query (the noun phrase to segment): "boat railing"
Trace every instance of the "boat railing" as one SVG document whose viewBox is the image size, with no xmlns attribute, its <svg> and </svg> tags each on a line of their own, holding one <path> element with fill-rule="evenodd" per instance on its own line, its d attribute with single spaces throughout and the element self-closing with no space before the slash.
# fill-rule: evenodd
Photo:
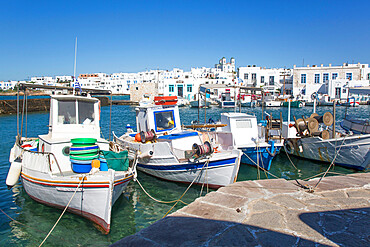
<svg viewBox="0 0 370 247">
<path fill-rule="evenodd" d="M 62 176 L 64 176 L 59 164 L 59 163 L 54 153 L 48 152 L 44 152 L 29 150 L 22 147 L 21 146 L 18 142 L 17 144 L 18 148 L 20 148 L 22 151 L 22 153 L 38 154 L 39 155 L 46 156 L 47 158 L 48 165 L 50 173 L 51 172 L 53 172 L 52 166 L 52 162 L 55 161 L 56 164 L 59 171 Z"/>
</svg>

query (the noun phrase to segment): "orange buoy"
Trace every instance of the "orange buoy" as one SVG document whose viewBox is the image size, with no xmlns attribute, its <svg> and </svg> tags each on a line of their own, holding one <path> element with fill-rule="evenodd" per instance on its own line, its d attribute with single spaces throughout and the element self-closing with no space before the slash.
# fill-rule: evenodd
<svg viewBox="0 0 370 247">
<path fill-rule="evenodd" d="M 100 168 L 100 160 L 96 159 L 92 160 L 91 166 L 93 167 L 91 168 Z"/>
<path fill-rule="evenodd" d="M 141 142 L 141 137 L 140 133 L 137 133 L 135 136 L 135 141 L 140 142 Z"/>
</svg>

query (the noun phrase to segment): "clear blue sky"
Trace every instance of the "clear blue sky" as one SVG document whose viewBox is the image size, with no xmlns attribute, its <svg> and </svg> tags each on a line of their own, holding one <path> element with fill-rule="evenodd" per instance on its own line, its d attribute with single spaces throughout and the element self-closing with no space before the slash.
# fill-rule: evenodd
<svg viewBox="0 0 370 247">
<path fill-rule="evenodd" d="M 73 70 L 75 37 L 78 36 L 77 74 L 103 72 L 107 73 L 122 72 L 136 72 L 148 69 L 171 69 L 175 67 L 188 70 L 192 67 L 213 67 L 221 57 L 235 57 L 237 67 L 252 64 L 268 67 L 291 67 L 295 64 L 302 65 L 304 59 L 304 64 L 341 64 L 345 62 L 370 63 L 370 0 L 348 1 L 301 0 L 289 1 L 234 1 L 230 0 L 188 1 L 173 0 L 169 1 L 143 1 L 139 0 L 123 1 L 88 1 L 70 0 L 58 1 L 54 0 L 42 1 L 1 0 L 0 5 L 0 80 L 21 80 L 33 76 L 73 75 Z"/>
</svg>

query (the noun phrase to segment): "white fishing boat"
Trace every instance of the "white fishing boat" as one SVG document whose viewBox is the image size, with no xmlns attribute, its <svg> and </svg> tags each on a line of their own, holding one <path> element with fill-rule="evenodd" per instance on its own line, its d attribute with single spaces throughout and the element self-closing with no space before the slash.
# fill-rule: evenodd
<svg viewBox="0 0 370 247">
<path fill-rule="evenodd" d="M 232 108 L 236 107 L 236 103 L 231 97 L 231 93 L 229 92 L 223 92 L 225 93 L 221 93 L 220 98 L 218 101 L 219 107 L 224 108 Z"/>
<path fill-rule="evenodd" d="M 97 224 L 105 234 L 110 230 L 112 206 L 121 195 L 126 186 L 135 177 L 135 167 L 129 166 L 127 151 L 120 153 L 109 152 L 109 142 L 100 137 L 100 105 L 98 99 L 87 96 L 63 95 L 51 96 L 49 126 L 49 133 L 35 138 L 30 138 L 18 136 L 10 154 L 9 160 L 11 164 L 6 183 L 10 187 L 16 184 L 20 176 L 25 191 L 34 200 L 43 204 L 63 209 L 67 206 L 68 211 L 82 216 Z M 116 154 L 122 163 L 111 170 L 108 156 Z M 104 152 L 105 158 L 101 155 L 100 151 Z"/>
<path fill-rule="evenodd" d="M 179 114 L 178 107 L 170 101 L 166 101 L 167 97 L 162 97 L 164 100 L 157 100 L 151 105 L 136 108 L 136 116 L 137 132 L 132 133 L 128 132 L 120 137 L 114 136 L 114 141 L 123 148 L 139 152 L 137 166 L 138 170 L 162 179 L 178 182 L 201 184 L 207 185 L 212 188 L 216 188 L 230 184 L 235 182 L 238 174 L 240 162 L 241 152 L 231 147 L 227 147 L 222 150 L 214 148 L 219 144 L 210 138 L 208 132 L 201 132 L 190 130 L 186 130 L 182 128 Z"/>
<path fill-rule="evenodd" d="M 273 159 L 279 152 L 283 144 L 283 140 L 281 136 L 280 118 L 279 120 L 268 117 L 268 120 L 258 124 L 256 116 L 244 113 L 235 113 L 229 112 L 227 113 L 221 113 L 221 124 L 225 126 L 217 128 L 216 133 L 216 139 L 221 141 L 221 137 L 224 145 L 226 140 L 230 142 L 228 144 L 242 151 L 243 153 L 241 162 L 247 164 L 261 168 L 265 170 L 269 170 Z"/>
<path fill-rule="evenodd" d="M 328 112 L 321 116 L 314 114 L 306 119 L 296 119 L 294 125 L 286 124 L 285 129 L 288 129 L 289 134 L 285 143 L 287 152 L 298 157 L 330 163 L 359 170 L 365 170 L 369 168 L 370 164 L 370 134 L 356 134 L 351 131 L 347 132 L 342 131 L 340 132 L 335 130 L 335 121 L 333 115 Z"/>
</svg>

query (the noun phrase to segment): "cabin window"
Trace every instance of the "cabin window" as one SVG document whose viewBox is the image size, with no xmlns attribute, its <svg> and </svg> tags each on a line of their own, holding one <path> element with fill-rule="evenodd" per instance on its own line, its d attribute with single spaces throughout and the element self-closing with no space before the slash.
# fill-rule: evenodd
<svg viewBox="0 0 370 247">
<path fill-rule="evenodd" d="M 243 120 L 236 120 L 236 128 L 252 128 L 252 124 L 250 119 L 247 119 Z"/>
<path fill-rule="evenodd" d="M 160 131 L 169 130 L 175 127 L 176 127 L 174 117 L 174 113 L 171 109 L 171 111 L 166 111 L 154 112 L 155 123 L 156 127 L 156 131 Z"/>
<path fill-rule="evenodd" d="M 79 124 L 83 124 L 86 125 L 90 124 L 94 124 L 95 117 L 94 110 L 94 102 L 78 101 L 79 122 Z"/>
<path fill-rule="evenodd" d="M 76 101 L 58 101 L 58 110 L 59 108 L 58 115 L 58 124 L 76 124 Z"/>
</svg>

